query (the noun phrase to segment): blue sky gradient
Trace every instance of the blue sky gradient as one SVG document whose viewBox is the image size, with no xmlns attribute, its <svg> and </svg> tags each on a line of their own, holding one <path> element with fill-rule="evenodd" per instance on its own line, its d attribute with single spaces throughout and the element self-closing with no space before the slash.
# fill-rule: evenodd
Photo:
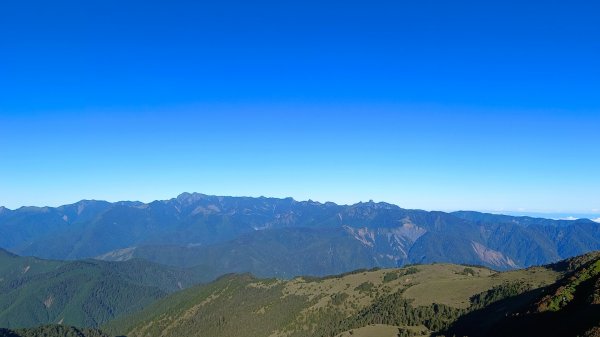
<svg viewBox="0 0 600 337">
<path fill-rule="evenodd" d="M 447 210 L 466 209 L 502 211 L 600 214 L 600 40 L 599 5 L 592 1 L 496 2 L 461 1 L 377 2 L 263 2 L 121 1 L 25 1 L 0 6 L 0 143 L 2 147 L 0 174 L 0 204 L 12 208 L 24 205 L 58 205 L 84 199 L 149 200 L 170 198 L 186 190 L 225 195 L 275 196 L 347 203 L 370 200 L 393 202 L 403 207 Z"/>
</svg>

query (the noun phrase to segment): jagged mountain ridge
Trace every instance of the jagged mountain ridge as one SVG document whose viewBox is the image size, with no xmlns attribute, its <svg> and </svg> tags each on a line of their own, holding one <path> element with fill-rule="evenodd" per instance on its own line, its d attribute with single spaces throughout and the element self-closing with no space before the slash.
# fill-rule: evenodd
<svg viewBox="0 0 600 337">
<path fill-rule="evenodd" d="M 314 236 L 315 231 L 337 230 L 347 244 L 369 254 L 368 262 L 362 267 L 397 266 L 409 263 L 447 262 L 485 265 L 497 269 L 506 269 L 547 263 L 600 248 L 600 226 L 591 220 L 583 219 L 569 222 L 543 219 L 489 215 L 473 212 L 446 213 L 403 209 L 393 204 L 369 202 L 352 205 L 339 205 L 329 202 L 297 201 L 290 199 L 210 196 L 196 193 L 184 193 L 176 198 L 148 203 L 89 201 L 58 207 L 25 207 L 15 210 L 4 209 L 0 214 L 0 246 L 16 253 L 47 258 L 70 259 L 117 255 L 124 249 L 129 249 L 133 256 L 141 250 L 149 251 L 151 247 L 166 246 L 179 247 L 180 255 L 191 255 L 184 250 L 218 251 L 218 247 L 231 246 L 242 240 L 265 250 L 268 257 L 268 247 L 259 247 L 266 233 L 293 228 L 297 233 L 296 238 L 300 243 Z M 293 241 L 283 237 L 280 243 L 284 246 L 295 246 Z M 181 257 L 175 257 L 169 264 L 181 265 Z M 190 260 L 182 263 L 189 265 L 203 262 Z M 295 249 L 285 249 L 292 259 Z M 322 273 L 335 273 L 343 270 L 333 269 Z M 321 244 L 322 249 L 328 249 L 327 244 Z"/>
</svg>

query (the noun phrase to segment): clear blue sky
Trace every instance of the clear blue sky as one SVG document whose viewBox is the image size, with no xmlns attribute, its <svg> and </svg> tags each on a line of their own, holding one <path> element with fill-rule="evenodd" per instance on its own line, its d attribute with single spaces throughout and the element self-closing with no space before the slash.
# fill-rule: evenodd
<svg viewBox="0 0 600 337">
<path fill-rule="evenodd" d="M 0 4 L 0 204 L 12 208 L 24 205 L 58 205 L 83 199 L 132 200 L 148 201 L 173 197 L 186 190 L 221 195 L 277 196 L 345 203 L 370 200 L 387 201 L 411 208 L 600 213 L 600 3 L 593 1 L 355 1 L 334 2 L 238 1 L 24 1 Z"/>
</svg>

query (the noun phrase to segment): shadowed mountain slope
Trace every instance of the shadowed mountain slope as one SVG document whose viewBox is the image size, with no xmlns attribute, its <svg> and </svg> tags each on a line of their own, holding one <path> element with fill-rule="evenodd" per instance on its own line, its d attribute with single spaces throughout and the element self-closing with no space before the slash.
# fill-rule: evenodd
<svg viewBox="0 0 600 337">
<path fill-rule="evenodd" d="M 564 261 L 550 267 L 564 272 L 565 276 L 555 283 L 545 287 L 529 291 L 520 295 L 508 298 L 468 314 L 460 318 L 446 331 L 446 335 L 491 336 L 555 336 L 559 337 L 580 336 L 600 336 L 600 253 L 596 252 Z"/>
</svg>

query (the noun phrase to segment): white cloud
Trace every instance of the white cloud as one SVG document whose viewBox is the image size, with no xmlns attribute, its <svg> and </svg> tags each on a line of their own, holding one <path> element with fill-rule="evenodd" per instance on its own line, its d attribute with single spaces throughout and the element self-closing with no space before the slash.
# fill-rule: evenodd
<svg viewBox="0 0 600 337">
<path fill-rule="evenodd" d="M 599 218 L 593 219 L 591 220 L 596 222 L 599 223 L 600 223 L 600 216 Z"/>
<path fill-rule="evenodd" d="M 569 217 L 560 218 L 560 220 L 567 220 L 571 221 L 579 219 L 578 218 L 571 216 L 567 216 Z"/>
</svg>

